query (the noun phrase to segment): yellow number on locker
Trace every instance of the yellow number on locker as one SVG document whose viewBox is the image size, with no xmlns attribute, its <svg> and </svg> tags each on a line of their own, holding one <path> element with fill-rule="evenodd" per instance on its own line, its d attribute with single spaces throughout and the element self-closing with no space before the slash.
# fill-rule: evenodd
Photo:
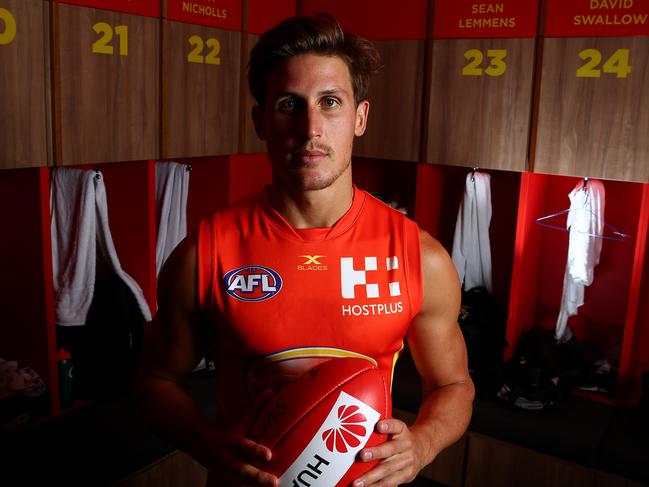
<svg viewBox="0 0 649 487">
<path fill-rule="evenodd" d="M 0 31 L 0 45 L 5 45 L 11 43 L 14 39 L 16 35 L 16 23 L 15 19 L 9 10 L 0 7 L 0 20 L 4 25 L 4 31 Z"/>
<path fill-rule="evenodd" d="M 583 60 L 588 60 L 585 64 L 577 69 L 576 74 L 577 77 L 601 77 L 601 73 L 615 74 L 619 78 L 626 78 L 631 72 L 631 67 L 629 64 L 629 49 L 617 49 L 604 63 L 601 70 L 599 68 L 602 58 L 602 53 L 596 49 L 586 49 L 579 52 L 579 57 Z"/>
<path fill-rule="evenodd" d="M 468 49 L 464 54 L 465 58 L 470 61 L 462 70 L 462 74 L 465 76 L 481 76 L 483 72 L 482 68 L 479 67 L 483 60 L 483 56 L 482 52 L 476 49 Z"/>
<path fill-rule="evenodd" d="M 490 60 L 490 65 L 485 69 L 485 73 L 490 76 L 500 76 L 504 74 L 506 70 L 506 64 L 504 61 L 505 56 L 506 58 L 507 52 L 505 49 L 491 49 L 487 51 L 487 55 Z"/>
<path fill-rule="evenodd" d="M 631 72 L 631 67 L 629 64 L 629 49 L 617 49 L 613 55 L 603 64 L 603 72 L 611 74 L 616 74 L 618 78 L 626 78 Z"/>
<path fill-rule="evenodd" d="M 188 54 L 187 58 L 188 62 L 203 64 L 219 65 L 221 61 L 219 56 L 221 48 L 220 42 L 216 39 L 210 38 L 205 41 L 198 35 L 192 35 L 188 40 L 189 44 L 194 47 Z M 205 55 L 203 55 L 203 50 L 206 44 L 211 50 Z"/>
<path fill-rule="evenodd" d="M 585 49 L 579 53 L 579 57 L 583 60 L 589 60 L 577 70 L 577 77 L 601 77 L 601 71 L 597 67 L 601 61 L 601 54 L 599 50 L 593 49 Z"/>
<path fill-rule="evenodd" d="M 221 61 L 219 55 L 221 48 L 220 42 L 217 39 L 211 38 L 206 41 L 207 46 L 211 47 L 212 49 L 205 57 L 205 63 L 207 64 L 220 65 Z"/>
<path fill-rule="evenodd" d="M 197 63 L 204 63 L 204 57 L 202 54 L 202 52 L 204 45 L 203 41 L 201 37 L 196 35 L 192 35 L 188 40 L 189 44 L 195 48 L 189 53 L 187 58 L 188 62 Z"/>
<path fill-rule="evenodd" d="M 484 74 L 495 77 L 504 75 L 506 68 L 506 63 L 503 61 L 507 54 L 506 49 L 491 49 L 487 50 L 487 56 L 489 60 L 489 64 L 484 70 L 481 66 L 484 59 L 482 51 L 475 49 L 469 49 L 464 53 L 464 57 L 470 61 L 462 70 L 462 75 L 467 76 L 481 76 Z"/>
<path fill-rule="evenodd" d="M 120 55 L 124 56 L 128 56 L 128 27 L 123 25 L 115 27 L 115 32 L 119 38 L 120 42 Z"/>
<path fill-rule="evenodd" d="M 128 56 L 128 26 L 116 26 L 114 30 L 110 24 L 103 22 L 99 22 L 93 25 L 93 30 L 102 36 L 92 44 L 92 53 L 101 54 L 114 55 L 114 49 L 111 43 L 114 33 L 115 32 L 119 38 L 119 54 L 123 56 Z"/>
</svg>

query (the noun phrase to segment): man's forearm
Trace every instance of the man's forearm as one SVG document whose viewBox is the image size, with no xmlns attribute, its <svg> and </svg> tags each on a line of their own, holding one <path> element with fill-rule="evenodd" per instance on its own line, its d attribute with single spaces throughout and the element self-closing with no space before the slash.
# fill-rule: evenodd
<svg viewBox="0 0 649 487">
<path fill-rule="evenodd" d="M 213 449 L 212 445 L 221 440 L 221 433 L 216 424 L 206 417 L 198 404 L 187 393 L 181 385 L 170 380 L 154 376 L 142 374 L 138 379 L 136 393 L 137 401 L 145 419 L 157 434 L 174 446 L 179 448 L 195 458 L 208 469 L 213 461 L 210 457 L 210 453 Z"/>
<path fill-rule="evenodd" d="M 440 452 L 454 443 L 463 435 L 467 428 L 471 419 L 475 390 L 472 382 L 468 380 L 439 387 L 428 392 L 424 391 L 424 397 L 415 421 L 410 430 L 419 436 L 426 451 L 427 464 L 432 462 Z"/>
</svg>

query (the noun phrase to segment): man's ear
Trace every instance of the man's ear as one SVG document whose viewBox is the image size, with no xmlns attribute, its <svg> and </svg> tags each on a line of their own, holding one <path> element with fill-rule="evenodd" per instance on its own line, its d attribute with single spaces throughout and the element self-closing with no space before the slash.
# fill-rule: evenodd
<svg viewBox="0 0 649 487">
<path fill-rule="evenodd" d="M 369 112 L 369 101 L 363 99 L 358 105 L 356 109 L 355 131 L 354 132 L 356 136 L 360 136 L 364 134 L 367 124 L 367 120 Z"/>
<path fill-rule="evenodd" d="M 263 141 L 266 141 L 266 136 L 262 110 L 259 105 L 254 105 L 251 112 L 252 118 L 257 136 Z"/>
</svg>

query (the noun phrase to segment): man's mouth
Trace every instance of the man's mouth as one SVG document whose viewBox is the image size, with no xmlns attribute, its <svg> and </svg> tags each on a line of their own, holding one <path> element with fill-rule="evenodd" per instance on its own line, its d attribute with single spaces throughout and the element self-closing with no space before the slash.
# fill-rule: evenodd
<svg viewBox="0 0 649 487">
<path fill-rule="evenodd" d="M 320 162 L 329 157 L 329 151 L 320 149 L 302 149 L 294 153 L 294 158 L 304 164 L 315 164 Z"/>
</svg>

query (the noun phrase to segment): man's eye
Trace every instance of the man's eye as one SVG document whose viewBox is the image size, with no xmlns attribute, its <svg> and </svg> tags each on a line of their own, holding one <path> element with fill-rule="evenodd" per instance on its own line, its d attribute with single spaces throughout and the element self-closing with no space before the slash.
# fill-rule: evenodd
<svg viewBox="0 0 649 487">
<path fill-rule="evenodd" d="M 323 102 L 325 107 L 328 108 L 335 108 L 339 106 L 340 105 L 337 99 L 333 98 L 325 98 Z"/>
<path fill-rule="evenodd" d="M 289 112 L 295 109 L 296 105 L 296 104 L 295 100 L 291 99 L 283 99 L 285 100 L 281 100 L 278 104 L 278 107 L 279 111 L 284 112 Z"/>
</svg>

